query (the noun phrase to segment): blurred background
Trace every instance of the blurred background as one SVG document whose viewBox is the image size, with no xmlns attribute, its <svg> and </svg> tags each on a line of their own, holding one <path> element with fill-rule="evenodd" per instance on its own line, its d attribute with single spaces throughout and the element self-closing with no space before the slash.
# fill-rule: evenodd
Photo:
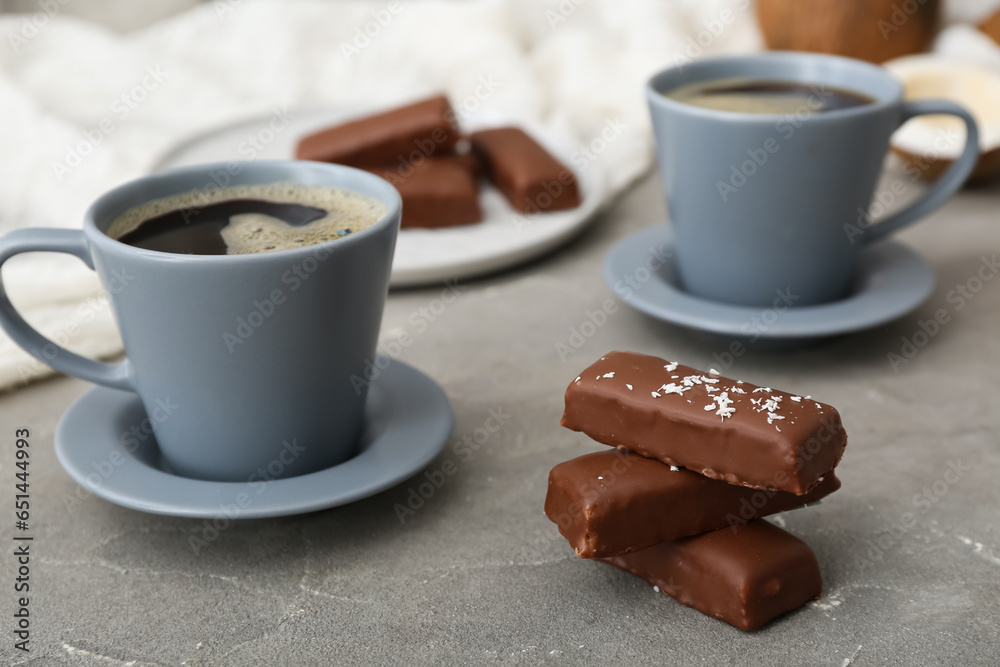
<svg viewBox="0 0 1000 667">
<path fill-rule="evenodd" d="M 212 2 L 212 0 L 145 0 L 138 2 L 131 0 L 72 0 L 72 2 L 63 2 L 61 10 L 65 14 L 100 23 L 117 31 L 123 32 L 145 27 L 165 18 L 191 8 L 201 2 Z M 998 4 L 995 0 L 959 0 L 945 3 L 944 17 L 947 22 L 973 22 L 983 17 Z M 0 13 L 31 13 L 40 9 L 41 0 L 0 0 Z M 697 0 L 660 0 L 667 4 L 697 4 Z M 812 0 L 795 0 L 807 9 L 813 4 Z M 862 4 L 879 5 L 880 0 L 861 0 Z M 853 0 L 845 0 L 841 4 L 850 5 Z M 326 0 L 333 3 L 339 0 Z M 918 3 L 923 5 L 926 1 Z"/>
<path fill-rule="evenodd" d="M 747 53 L 769 48 L 835 53 L 891 65 L 919 53 L 909 97 L 946 97 L 967 106 L 981 123 L 983 157 L 976 179 L 995 181 L 1000 171 L 1000 0 L 267 0 L 0 0 L 0 234 L 24 226 L 78 227 L 89 203 L 113 186 L 156 170 L 165 156 L 184 143 L 242 123 L 306 115 L 317 110 L 348 109 L 361 113 L 440 93 L 447 94 L 464 122 L 491 116 L 538 130 L 568 155 L 583 157 L 583 177 L 600 191 L 605 205 L 653 167 L 652 145 L 643 87 L 652 72 L 710 55 Z M 120 342 L 95 276 L 75 260 L 51 255 L 19 257 L 4 269 L 10 296 L 31 322 L 51 336 L 74 330 L 61 341 L 76 352 L 103 357 L 120 353 Z M 904 128 L 893 159 L 917 160 L 908 198 L 949 165 L 965 139 L 960 127 L 942 151 L 935 144 L 946 127 L 915 121 Z M 14 386 L 48 373 L 0 334 L 0 386 Z M 105 305 L 81 314 L 79 302 L 89 299 Z"/>
<path fill-rule="evenodd" d="M 75 0 L 66 3 L 60 10 L 66 14 L 102 24 L 120 32 L 125 32 L 148 26 L 162 19 L 181 12 L 198 4 L 198 0 L 145 0 L 138 2 L 131 0 Z M 40 0 L 0 0 L 0 11 L 7 13 L 29 13 L 42 10 Z"/>
</svg>

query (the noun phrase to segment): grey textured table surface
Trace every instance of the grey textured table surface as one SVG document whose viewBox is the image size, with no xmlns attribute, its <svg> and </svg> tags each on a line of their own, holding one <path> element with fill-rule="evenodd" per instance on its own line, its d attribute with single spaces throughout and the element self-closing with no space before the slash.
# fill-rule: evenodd
<svg viewBox="0 0 1000 667">
<path fill-rule="evenodd" d="M 188 539 L 203 532 L 203 522 L 140 514 L 89 496 L 76 502 L 77 487 L 60 468 L 51 445 L 57 416 L 89 386 L 69 378 L 46 381 L 0 398 L 0 475 L 4 506 L 13 506 L 13 431 L 20 426 L 33 432 L 32 653 L 24 656 L 12 648 L 14 558 L 3 558 L 3 654 L 10 663 L 120 665 L 587 663 L 830 665 L 997 664 L 1000 660 L 1000 307 L 1000 279 L 985 283 L 970 300 L 948 295 L 958 285 L 966 285 L 1000 246 L 1000 188 L 967 192 L 902 237 L 932 261 L 940 283 L 922 309 L 884 328 L 795 352 L 751 352 L 738 359 L 728 374 L 822 399 L 840 408 L 851 438 L 840 472 L 844 488 L 819 506 L 782 515 L 778 521 L 813 546 L 823 571 L 825 596 L 755 633 L 746 633 L 684 607 L 605 564 L 578 560 L 541 511 L 551 465 L 599 447 L 558 426 L 564 388 L 579 370 L 611 348 L 650 352 L 707 368 L 725 343 L 649 320 L 621 305 L 564 363 L 555 347 L 612 296 L 599 275 L 603 253 L 616 238 L 664 217 L 659 185 L 649 177 L 619 201 L 581 239 L 544 260 L 489 279 L 462 283 L 458 300 L 439 311 L 440 288 L 392 293 L 384 320 L 384 341 L 410 332 L 413 342 L 400 357 L 435 377 L 451 396 L 458 418 L 453 443 L 476 432 L 494 409 L 510 417 L 471 457 L 448 448 L 427 470 L 452 460 L 458 471 L 402 524 L 395 511 L 422 477 L 350 506 L 309 515 L 235 525 L 195 556 Z M 951 318 L 897 373 L 886 360 L 940 308 Z M 440 312 L 421 332 L 416 324 L 422 307 Z M 10 544 L 12 519 L 0 522 L 2 538 Z"/>
</svg>

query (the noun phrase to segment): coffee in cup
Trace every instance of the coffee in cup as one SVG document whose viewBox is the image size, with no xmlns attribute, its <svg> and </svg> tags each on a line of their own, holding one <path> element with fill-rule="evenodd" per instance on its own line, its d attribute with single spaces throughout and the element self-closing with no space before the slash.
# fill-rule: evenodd
<svg viewBox="0 0 1000 667">
<path fill-rule="evenodd" d="M 348 190 L 291 183 L 275 183 L 195 190 L 147 202 L 127 210 L 112 222 L 106 233 L 112 238 L 135 247 L 164 252 L 201 255 L 231 255 L 263 253 L 305 247 L 341 238 L 369 227 L 386 215 L 386 206 L 376 199 Z"/>
<path fill-rule="evenodd" d="M 746 113 L 769 114 L 812 114 L 852 108 L 874 103 L 875 99 L 863 93 L 843 88 L 792 81 L 760 79 L 735 77 L 694 82 L 663 92 L 664 96 L 683 103 L 707 109 Z"/>
</svg>

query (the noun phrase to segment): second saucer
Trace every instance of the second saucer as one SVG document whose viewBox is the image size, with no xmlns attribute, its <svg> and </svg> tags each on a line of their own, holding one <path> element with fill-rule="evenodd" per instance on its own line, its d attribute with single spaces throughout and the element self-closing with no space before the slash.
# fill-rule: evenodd
<svg viewBox="0 0 1000 667">
<path fill-rule="evenodd" d="M 614 245 L 604 259 L 605 282 L 630 306 L 661 321 L 738 340 L 751 342 L 764 341 L 779 345 L 792 344 L 864 330 L 889 322 L 916 308 L 928 298 L 935 284 L 933 272 L 924 259 L 904 245 L 890 241 L 871 246 L 863 252 L 851 294 L 846 298 L 822 305 L 768 308 L 734 305 L 707 300 L 687 293 L 680 286 L 670 225 L 653 226 L 631 234 Z"/>
</svg>

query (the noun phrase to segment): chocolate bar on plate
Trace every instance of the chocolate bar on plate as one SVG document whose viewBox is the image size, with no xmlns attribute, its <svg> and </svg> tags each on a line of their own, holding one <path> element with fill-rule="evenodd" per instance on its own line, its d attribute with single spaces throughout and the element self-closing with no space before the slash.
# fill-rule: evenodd
<svg viewBox="0 0 1000 667">
<path fill-rule="evenodd" d="M 804 397 L 708 373 L 652 356 L 625 352 L 611 352 L 583 371 L 567 388 L 562 426 L 584 433 L 599 442 L 733 484 L 762 489 L 786 491 L 798 495 L 808 493 L 840 460 L 848 440 L 838 412 L 832 406 Z"/>
<path fill-rule="evenodd" d="M 403 201 L 401 228 L 427 228 L 451 226 L 477 222 L 483 218 L 479 205 L 477 181 L 469 169 L 469 163 L 460 155 L 424 159 L 418 164 L 399 167 L 367 168 L 391 183 L 399 192 Z"/>
<path fill-rule="evenodd" d="M 753 519 L 800 507 L 819 500 L 840 488 L 840 482 L 831 470 L 812 491 L 801 496 L 783 491 L 758 490 L 732 485 L 631 453 L 610 450 L 584 455 L 557 465 L 550 471 L 544 511 L 581 558 L 597 558 L 613 556 L 641 550 L 661 542 L 743 524 Z"/>
<path fill-rule="evenodd" d="M 296 154 L 296 159 L 330 162 L 354 166 L 367 166 L 403 162 L 415 162 L 434 155 L 452 152 L 460 136 L 455 123 L 454 113 L 446 97 L 439 95 L 419 102 L 324 129 L 300 139 Z"/>
<path fill-rule="evenodd" d="M 483 161 L 489 178 L 517 211 L 524 213 L 548 212 L 572 208 L 580 206 L 580 197 L 576 179 L 572 171 L 560 162 L 525 132 L 517 127 L 505 127 L 474 132 L 469 137 L 473 150 Z"/>
<path fill-rule="evenodd" d="M 810 547 L 797 537 L 763 520 L 756 520 L 733 529 L 727 528 L 676 541 L 668 541 L 630 554 L 604 559 L 608 563 L 637 576 L 685 605 L 744 630 L 758 629 L 777 616 L 793 610 L 822 594 L 822 582 L 817 560 Z"/>
</svg>

